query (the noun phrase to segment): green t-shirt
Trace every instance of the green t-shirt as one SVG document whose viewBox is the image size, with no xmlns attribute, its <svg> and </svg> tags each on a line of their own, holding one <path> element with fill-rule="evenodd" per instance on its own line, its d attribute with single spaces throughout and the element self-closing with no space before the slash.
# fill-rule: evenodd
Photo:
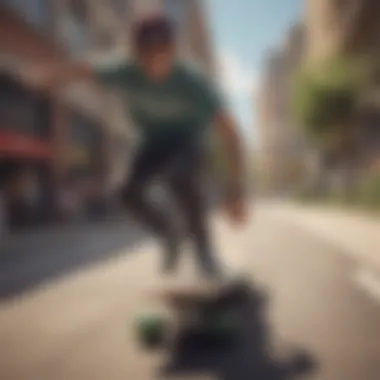
<svg viewBox="0 0 380 380">
<path fill-rule="evenodd" d="M 133 121 L 145 139 L 159 140 L 174 135 L 179 134 L 189 138 L 202 136 L 211 122 L 214 116 L 222 107 L 222 101 L 213 85 L 199 72 L 181 63 L 176 64 L 170 76 L 162 82 L 157 82 L 150 80 L 137 65 L 131 62 L 121 64 L 97 70 L 97 74 L 101 82 L 107 85 L 115 87 L 124 97 L 126 108 L 131 116 Z"/>
</svg>

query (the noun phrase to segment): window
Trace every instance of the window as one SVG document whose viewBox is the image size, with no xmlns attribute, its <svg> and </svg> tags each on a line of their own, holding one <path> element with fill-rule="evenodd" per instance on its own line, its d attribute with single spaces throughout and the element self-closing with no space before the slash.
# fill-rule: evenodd
<svg viewBox="0 0 380 380">
<path fill-rule="evenodd" d="M 83 179 L 86 177 L 96 175 L 101 164 L 101 160 L 100 149 L 102 137 L 101 127 L 96 123 L 82 114 L 82 113 L 72 109 L 69 114 L 70 147 L 67 152 L 67 157 L 70 166 L 69 171 L 69 177 L 72 179 Z"/>
<path fill-rule="evenodd" d="M 67 8 L 72 15 L 76 20 L 78 22 L 85 23 L 87 18 L 88 13 L 88 9 L 87 5 L 86 0 L 67 0 Z"/>
<path fill-rule="evenodd" d="M 85 150 L 88 151 L 92 159 L 92 161 L 96 161 L 98 157 L 98 152 L 100 147 L 101 141 L 101 128 L 94 122 L 76 110 L 72 110 L 69 114 L 69 120 L 70 140 L 72 145 Z"/>
<path fill-rule="evenodd" d="M 93 129 L 91 121 L 84 116 L 80 113 L 76 111 L 72 111 L 69 118 L 70 132 L 70 139 L 73 144 L 82 146 L 83 147 L 91 147 L 93 138 L 92 140 Z"/>
<path fill-rule="evenodd" d="M 5 0 L 5 3 L 8 8 L 16 12 L 23 17 L 25 21 L 37 29 L 41 32 L 45 32 L 49 31 L 51 25 L 52 13 L 52 9 L 53 5 L 50 0 Z"/>
<path fill-rule="evenodd" d="M 128 0 L 111 0 L 110 2 L 113 9 L 120 15 L 124 15 L 128 10 L 130 5 Z"/>
<path fill-rule="evenodd" d="M 87 21 L 88 21 L 88 12 L 87 2 L 83 0 L 70 0 L 66 2 L 66 7 L 65 11 L 61 12 L 58 24 L 58 37 L 61 42 L 67 49 L 73 58 L 79 58 L 84 54 L 89 47 L 89 33 Z"/>
<path fill-rule="evenodd" d="M 186 4 L 184 0 L 164 0 L 164 9 L 167 16 L 171 18 L 175 23 L 180 25 L 184 22 L 184 18 L 186 10 Z"/>
<path fill-rule="evenodd" d="M 357 18 L 363 4 L 363 3 L 367 3 L 360 0 L 334 0 L 333 4 L 334 8 L 334 16 L 335 22 L 339 22 L 339 24 L 347 24 L 347 26 L 351 25 L 351 22 Z"/>
<path fill-rule="evenodd" d="M 43 138 L 49 138 L 51 130 L 51 105 L 49 100 L 43 97 L 39 97 L 18 84 L 5 75 L 0 75 L 0 121 L 1 119 L 0 129 L 26 134 L 32 137 Z"/>
<path fill-rule="evenodd" d="M 334 4 L 336 10 L 339 11 L 344 11 L 347 7 L 348 3 L 347 0 L 334 0 L 333 4 Z"/>
</svg>

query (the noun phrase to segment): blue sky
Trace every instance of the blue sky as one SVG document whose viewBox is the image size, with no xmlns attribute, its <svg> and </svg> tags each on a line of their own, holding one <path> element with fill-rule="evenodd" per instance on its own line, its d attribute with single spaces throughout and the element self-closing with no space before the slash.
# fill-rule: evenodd
<svg viewBox="0 0 380 380">
<path fill-rule="evenodd" d="M 260 72 L 266 52 L 271 48 L 278 46 L 282 42 L 288 27 L 301 17 L 303 0 L 208 0 L 209 15 L 213 37 L 220 67 L 221 80 L 228 95 L 233 111 L 244 128 L 250 136 L 254 137 L 255 119 L 253 104 L 254 89 L 260 79 Z"/>
</svg>

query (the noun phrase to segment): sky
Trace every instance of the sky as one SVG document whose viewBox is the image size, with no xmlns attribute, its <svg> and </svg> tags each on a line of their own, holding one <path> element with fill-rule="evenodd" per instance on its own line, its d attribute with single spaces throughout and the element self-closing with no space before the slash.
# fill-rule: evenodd
<svg viewBox="0 0 380 380">
<path fill-rule="evenodd" d="M 254 94 L 260 79 L 260 74 L 265 56 L 269 49 L 281 45 L 287 30 L 292 23 L 300 19 L 302 12 L 302 0 L 208 0 L 208 15 L 210 20 L 212 36 L 217 59 L 221 85 L 226 95 L 233 112 L 246 134 L 255 140 L 255 127 L 256 121 L 254 105 Z"/>
</svg>

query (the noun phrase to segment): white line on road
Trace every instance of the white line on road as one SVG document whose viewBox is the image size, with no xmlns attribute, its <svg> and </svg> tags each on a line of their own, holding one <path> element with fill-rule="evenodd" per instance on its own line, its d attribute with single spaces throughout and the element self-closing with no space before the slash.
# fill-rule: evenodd
<svg viewBox="0 0 380 380">
<path fill-rule="evenodd" d="M 374 274 L 367 270 L 361 270 L 357 271 L 354 276 L 354 282 L 363 290 L 369 295 L 377 301 L 380 302 L 380 278 Z"/>
</svg>

